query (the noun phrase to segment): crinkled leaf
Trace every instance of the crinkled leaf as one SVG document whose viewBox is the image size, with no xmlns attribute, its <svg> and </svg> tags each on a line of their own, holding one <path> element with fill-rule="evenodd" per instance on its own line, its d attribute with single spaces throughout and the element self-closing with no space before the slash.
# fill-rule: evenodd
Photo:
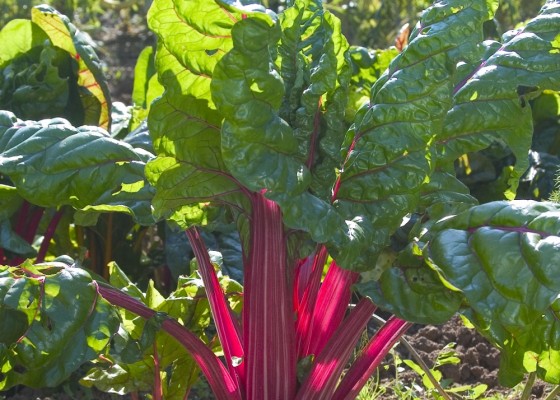
<svg viewBox="0 0 560 400">
<path fill-rule="evenodd" d="M 536 370 L 541 377 L 555 383 L 560 381 L 557 359 L 560 346 L 560 328 L 556 303 L 560 290 L 560 281 L 557 270 L 560 259 L 560 235 L 560 207 L 553 203 L 540 203 L 529 201 L 496 202 L 474 207 L 470 210 L 440 222 L 431 229 L 430 235 L 431 239 L 424 250 L 424 254 L 444 281 L 459 291 L 466 300 L 465 308 L 461 310 L 485 336 L 498 346 L 504 355 L 502 363 L 510 373 L 501 373 L 503 384 L 513 385 L 522 379 L 524 370 Z M 532 367 L 523 363 L 524 355 L 537 360 Z"/>
<path fill-rule="evenodd" d="M 90 38 L 85 33 L 78 31 L 68 18 L 46 4 L 32 8 L 32 20 L 47 34 L 53 45 L 64 50 L 72 56 L 78 64 L 77 81 L 81 90 L 80 95 L 86 114 L 84 124 L 96 125 L 106 129 L 110 129 L 110 98 L 109 91 L 102 72 L 101 64 L 94 50 L 94 45 Z"/>
<path fill-rule="evenodd" d="M 118 326 L 118 319 L 112 307 L 100 297 L 91 278 L 84 270 L 48 264 L 34 266 L 27 264 L 21 268 L 9 267 L 0 267 L 0 309 L 5 316 L 10 315 L 15 318 L 13 324 L 3 324 L 2 335 L 2 344 L 7 346 L 1 361 L 0 389 L 5 389 L 20 384 L 33 387 L 41 387 L 54 386 L 66 379 L 84 363 L 94 359 L 104 350 Z"/>
<path fill-rule="evenodd" d="M 166 90 L 162 97 L 152 104 L 148 125 L 158 157 L 147 165 L 146 175 L 157 190 L 153 203 L 155 215 L 170 217 L 184 227 L 193 223 L 204 224 L 209 220 L 207 202 L 211 200 L 219 204 L 238 204 L 240 187 L 230 175 L 223 163 L 220 146 L 220 129 L 222 117 L 217 111 L 210 96 L 210 83 L 216 63 L 232 45 L 230 31 L 234 23 L 241 18 L 241 14 L 217 2 L 212 1 L 204 2 L 157 0 L 152 5 L 148 17 L 150 27 L 157 33 L 159 38 L 156 62 L 160 82 L 165 86 Z"/>
<path fill-rule="evenodd" d="M 324 8 L 321 1 L 297 1 L 278 16 L 282 32 L 278 46 L 278 58 L 274 60 L 284 84 L 285 91 L 279 114 L 291 127 L 298 146 L 297 152 L 291 155 L 298 159 L 310 170 L 312 179 L 310 189 L 319 197 L 325 200 L 330 200 L 332 183 L 335 179 L 336 170 L 342 163 L 340 149 L 347 126 L 345 122 L 345 111 L 348 95 L 348 88 L 351 71 L 349 58 L 347 52 L 349 46 L 346 39 L 341 33 L 341 21 Z M 275 44 L 271 42 L 271 53 Z"/>
<path fill-rule="evenodd" d="M 437 273 L 426 267 L 421 257 L 415 253 L 412 245 L 400 253 L 394 263 L 382 274 L 380 279 L 364 280 L 356 285 L 357 290 L 364 295 L 368 296 L 381 308 L 396 315 L 400 318 L 424 324 L 438 324 L 446 322 L 458 311 L 462 301 L 462 296 L 442 285 Z"/>
<path fill-rule="evenodd" d="M 430 181 L 422 186 L 419 207 L 422 212 L 425 212 L 432 222 L 434 222 L 446 216 L 458 213 L 478 204 L 477 200 L 469 193 L 469 189 L 460 181 L 456 177 L 451 174 L 439 171 L 435 171 L 430 177 Z"/>
<path fill-rule="evenodd" d="M 141 223 L 152 223 L 150 200 L 152 196 L 152 188 L 145 183 L 144 170 L 147 159 L 152 156 L 146 152 L 136 149 L 125 143 L 112 138 L 104 130 L 93 127 L 85 127 L 75 128 L 63 119 L 56 119 L 33 122 L 18 121 L 11 113 L 0 112 L 0 173 L 7 175 L 12 179 L 20 195 L 34 204 L 46 207 L 53 207 L 67 204 L 86 211 L 117 211 L 131 214 Z"/>
<path fill-rule="evenodd" d="M 560 3 L 550 0 L 543 8 L 540 14 L 520 29 L 506 33 L 503 38 L 503 43 L 494 43 L 488 46 L 491 51 L 471 70 L 469 75 L 454 87 L 454 103 L 445 120 L 445 128 L 438 137 L 439 153 L 443 160 L 450 162 L 465 153 L 482 149 L 488 146 L 497 139 L 505 141 L 515 154 L 517 162 L 512 176 L 509 182 L 510 188 L 506 195 L 511 199 L 515 194 L 518 179 L 528 166 L 527 153 L 531 145 L 532 121 L 532 114 L 529 100 L 544 89 L 559 90 L 560 50 L 557 39 L 560 28 Z"/>
<path fill-rule="evenodd" d="M 47 39 L 42 47 L 36 47 L 14 59 L 0 70 L 0 108 L 14 112 L 24 119 L 39 119 L 66 115 L 79 119 L 79 112 L 72 113 L 69 108 L 70 88 L 72 83 L 68 66 L 70 59 L 67 53 L 60 49 L 52 46 Z"/>
<path fill-rule="evenodd" d="M 428 11 L 406 50 L 392 62 L 387 74 L 377 81 L 372 93 L 371 107 L 359 112 L 355 126 L 347 136 L 344 146 L 349 149 L 340 178 L 334 188 L 335 204 L 331 206 L 330 192 L 336 176 L 332 173 L 331 182 L 317 181 L 313 163 L 315 131 L 305 136 L 307 143 L 298 135 L 305 132 L 290 113 L 292 93 L 302 86 L 303 76 L 286 73 L 287 85 L 275 71 L 271 54 L 279 39 L 292 47 L 291 35 L 306 14 L 306 10 L 300 10 L 295 23 L 284 27 L 284 36 L 280 35 L 277 25 L 263 17 L 254 16 L 238 23 L 233 27 L 234 47 L 217 65 L 211 85 L 213 98 L 226 119 L 222 128 L 222 153 L 229 170 L 239 181 L 252 190 L 266 189 L 266 195 L 281 205 L 286 225 L 308 231 L 317 242 L 328 242 L 331 253 L 344 267 L 358 269 L 367 268 L 375 254 L 388 244 L 389 237 L 399 226 L 403 217 L 416 207 L 419 189 L 432 172 L 430 144 L 440 129 L 450 104 L 454 70 L 448 64 L 459 62 L 481 40 L 482 23 L 492 15 L 485 2 L 477 2 L 467 8 L 458 2 L 448 2 Z M 332 67 L 317 84 L 327 95 L 334 75 L 334 65 L 343 65 L 343 61 L 329 58 L 328 51 L 323 63 L 331 62 Z M 292 71 L 305 64 L 304 51 L 295 60 L 295 66 L 288 65 Z M 311 56 L 315 39 L 308 39 L 310 46 Z M 336 162 L 326 167 L 332 172 Z M 321 44 L 328 50 L 329 45 L 327 40 Z M 284 87 L 288 100 L 282 99 Z M 313 27 L 315 22 L 312 18 L 308 24 Z"/>
<path fill-rule="evenodd" d="M 345 146 L 348 150 L 342 173 L 335 189 L 337 211 L 349 222 L 347 245 L 338 250 L 336 242 L 331 247 L 342 266 L 357 264 L 357 268 L 364 268 L 389 241 L 389 237 L 400 225 L 403 217 L 415 209 L 418 203 L 420 189 L 428 180 L 433 168 L 432 140 L 442 131 L 444 118 L 451 103 L 452 84 L 456 78 L 453 66 L 471 56 L 482 37 L 482 24 L 493 15 L 485 1 L 475 1 L 467 4 L 461 1 L 441 1 L 427 10 L 411 36 L 409 45 L 391 63 L 386 73 L 376 81 L 372 89 L 370 105 L 358 113 L 354 127 L 348 133 Z"/>
</svg>

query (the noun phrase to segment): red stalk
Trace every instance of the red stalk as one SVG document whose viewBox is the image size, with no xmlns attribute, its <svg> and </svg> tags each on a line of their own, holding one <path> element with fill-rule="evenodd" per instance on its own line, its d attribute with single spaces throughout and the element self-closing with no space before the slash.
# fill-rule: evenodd
<svg viewBox="0 0 560 400">
<path fill-rule="evenodd" d="M 245 267 L 245 286 L 243 316 L 243 338 L 246 357 L 247 379 L 246 383 L 247 393 L 247 400 L 262 400 L 266 399 L 283 400 L 292 400 L 295 394 L 296 374 L 295 333 L 292 299 L 287 280 L 287 262 L 286 245 L 281 211 L 277 204 L 267 199 L 262 194 L 254 193 L 252 199 L 251 234 L 250 240 L 249 263 Z"/>
<path fill-rule="evenodd" d="M 54 235 L 57 226 L 63 214 L 63 210 L 59 209 L 53 216 L 47 228 L 36 259 L 36 263 L 40 263 L 44 261 L 50 244 L 50 242 Z"/>
<path fill-rule="evenodd" d="M 15 232 L 30 244 L 32 244 L 44 211 L 43 207 L 36 207 L 32 210 L 32 206 L 28 201 L 24 201 L 20 209 L 18 217 L 17 224 L 15 228 Z M 26 258 L 19 257 L 15 257 L 9 261 L 9 265 L 18 265 L 24 262 Z"/>
<path fill-rule="evenodd" d="M 392 316 L 370 341 L 362 353 L 354 363 L 341 382 L 332 398 L 334 400 L 350 400 L 355 398 L 384 358 L 391 349 L 400 338 L 410 327 L 411 323 Z"/>
<path fill-rule="evenodd" d="M 222 400 L 241 400 L 241 396 L 238 385 L 231 376 L 226 368 L 222 363 L 206 345 L 197 337 L 174 319 L 168 318 L 162 324 L 162 329 L 174 338 L 187 349 L 199 366 L 205 376 L 217 399 Z M 156 312 L 135 299 L 115 288 L 94 281 L 101 296 L 110 303 L 116 306 L 121 307 L 138 315 L 146 319 L 152 318 Z"/>
<path fill-rule="evenodd" d="M 338 381 L 360 337 L 376 307 L 369 299 L 363 298 L 351 312 L 344 322 L 334 333 L 322 352 L 318 355 L 313 364 L 313 368 L 303 383 L 295 400 L 310 400 L 321 399 L 330 400 L 336 388 Z"/>
<path fill-rule="evenodd" d="M 163 388 L 162 384 L 159 357 L 157 349 L 157 344 L 154 340 L 153 346 L 154 356 L 153 354 L 154 364 L 154 381 L 153 400 L 163 400 Z"/>
<path fill-rule="evenodd" d="M 240 337 L 240 329 L 233 318 L 225 296 L 219 282 L 213 265 L 210 259 L 205 245 L 196 227 L 190 227 L 186 232 L 199 265 L 199 269 L 207 294 L 211 309 L 212 314 L 230 373 L 233 377 L 238 377 L 242 387 L 245 382 L 245 368 L 244 352 Z M 234 359 L 242 360 L 241 364 L 233 363 Z"/>
<path fill-rule="evenodd" d="M 15 233 L 22 237 L 25 235 L 26 228 L 27 226 L 27 222 L 31 205 L 30 203 L 24 200 L 19 210 L 18 217 L 15 228 Z"/>
<path fill-rule="evenodd" d="M 310 354 L 308 351 L 310 339 L 309 333 L 312 328 L 314 311 L 318 295 L 321 285 L 321 281 L 323 269 L 327 256 L 327 251 L 325 246 L 321 245 L 313 257 L 312 271 L 307 282 L 303 296 L 299 303 L 298 312 L 298 317 L 296 325 L 297 350 L 298 358 L 303 358 Z"/>
<path fill-rule="evenodd" d="M 28 225 L 24 232 L 22 236 L 28 243 L 32 244 L 36 234 L 39 226 L 40 221 L 44 213 L 44 208 L 40 207 L 36 207 L 33 211 L 29 219 Z"/>
<path fill-rule="evenodd" d="M 313 262 L 311 256 L 301 259 L 296 262 L 294 269 L 294 274 L 293 299 L 294 313 L 302 306 L 300 304 L 304 294 L 305 290 L 306 284 L 312 271 Z"/>
<path fill-rule="evenodd" d="M 318 295 L 316 305 L 313 310 L 313 318 L 311 328 L 308 333 L 307 344 L 308 354 L 319 354 L 322 350 L 335 331 L 340 325 L 345 315 L 352 293 L 351 287 L 359 279 L 359 273 L 340 268 L 335 262 L 332 262 L 326 275 Z"/>
</svg>

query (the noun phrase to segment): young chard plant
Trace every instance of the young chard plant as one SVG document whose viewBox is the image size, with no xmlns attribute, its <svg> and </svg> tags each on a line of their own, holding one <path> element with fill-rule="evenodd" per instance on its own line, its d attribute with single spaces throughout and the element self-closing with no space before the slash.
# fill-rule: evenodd
<svg viewBox="0 0 560 400">
<path fill-rule="evenodd" d="M 160 303 L 91 278 L 88 319 L 113 321 L 107 302 L 152 321 L 145 324 L 166 331 L 189 351 L 219 399 L 345 399 L 355 397 L 379 363 L 412 322 L 442 323 L 459 311 L 502 351 L 501 382 L 512 386 L 533 370 L 548 382 L 560 383 L 558 300 L 560 284 L 555 268 L 560 258 L 560 206 L 550 203 L 502 201 L 479 205 L 454 174 L 453 162 L 466 153 L 479 150 L 497 141 L 510 147 L 517 159 L 505 196 L 513 200 L 519 176 L 525 171 L 532 133 L 531 100 L 543 90 L 560 91 L 560 1 L 547 1 L 538 16 L 519 29 L 505 34 L 500 42 L 483 40 L 483 24 L 494 16 L 498 3 L 491 0 L 439 1 L 425 11 L 402 51 L 381 75 L 359 78 L 358 50 L 351 49 L 340 30 L 340 22 L 316 0 L 296 0 L 278 16 L 263 8 L 226 1 L 155 0 L 147 18 L 158 36 L 156 68 L 165 92 L 150 108 L 148 125 L 157 157 L 115 159 L 115 165 L 128 165 L 118 177 L 128 189 L 145 187 L 137 166 L 146 161 L 145 176 L 156 191 L 151 201 L 155 218 L 164 218 L 185 230 L 194 251 L 223 353 L 222 360 L 199 337 L 177 321 L 180 315 L 155 309 Z M 50 357 L 29 351 L 39 332 L 53 327 L 46 317 L 64 286 L 87 275 L 79 269 L 25 265 L 3 269 L 2 312 L 19 320 L 18 328 L 5 327 L 0 340 L 1 387 L 33 382 L 26 377 Z M 200 227 L 210 228 L 228 222 L 237 224 L 243 251 L 243 307 L 240 315 L 233 312 L 201 235 Z M 16 135 L 40 128 L 13 118 L 4 117 L 0 139 L 0 170 L 24 188 L 30 176 L 53 173 L 31 157 Z M 74 187 L 75 191 L 60 191 L 60 200 L 82 210 L 120 202 L 94 190 Z M 356 360 L 349 364 L 353 350 L 377 305 L 396 314 L 371 339 Z M 118 324 L 88 322 L 77 331 L 94 338 L 78 365 L 108 343 Z M 362 105 L 360 81 L 373 82 L 367 103 Z M 161 397 L 163 370 L 156 368 L 155 398 Z M 347 313 L 353 286 L 362 294 L 358 303 Z M 160 364 L 156 346 L 151 354 L 155 366 Z M 21 190 L 24 196 L 32 196 L 32 189 Z M 74 303 L 84 305 L 77 293 Z M 23 310 L 28 303 L 37 311 Z M 24 160 L 34 166 L 23 169 Z"/>
</svg>

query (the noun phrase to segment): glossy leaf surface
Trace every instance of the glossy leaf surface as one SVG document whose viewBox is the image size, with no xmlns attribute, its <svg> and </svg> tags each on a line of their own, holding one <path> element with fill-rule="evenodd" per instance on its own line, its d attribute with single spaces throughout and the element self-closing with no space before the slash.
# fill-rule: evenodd
<svg viewBox="0 0 560 400">
<path fill-rule="evenodd" d="M 95 359 L 105 348 L 118 327 L 118 317 L 110 305 L 98 295 L 96 286 L 87 272 L 78 268 L 68 268 L 54 264 L 49 264 L 33 266 L 28 264 L 21 267 L 0 267 L 0 313 L 3 321 L 11 320 L 9 324 L 3 323 L 0 332 L 0 361 L 2 373 L 0 377 L 0 389 L 5 389 L 20 384 L 35 387 L 55 386 L 67 378 L 85 362 Z"/>
<path fill-rule="evenodd" d="M 12 113 L 0 112 L 0 172 L 10 177 L 14 182 L 19 194 L 27 200 L 44 207 L 53 207 L 68 204 L 78 209 L 98 211 L 119 211 L 134 215 L 140 223 L 152 223 L 150 202 L 152 188 L 145 183 L 144 170 L 147 161 L 153 156 L 149 153 L 112 138 L 102 129 L 91 127 L 75 128 L 63 119 L 24 122 L 17 119 Z"/>
<path fill-rule="evenodd" d="M 461 310 L 475 325 L 478 329 L 505 353 L 503 364 L 507 369 L 502 370 L 501 378 L 504 383 L 512 385 L 522 379 L 524 371 L 536 369 L 540 376 L 552 382 L 559 382 L 557 355 L 560 338 L 556 300 L 560 292 L 560 280 L 557 273 L 557 266 L 560 261 L 560 228 L 560 206 L 550 203 L 517 201 L 488 203 L 474 208 L 437 224 L 432 228 L 430 241 L 424 250 L 425 255 L 444 281 L 459 291 L 466 301 Z M 524 364 L 525 356 L 537 361 L 532 365 Z"/>
</svg>

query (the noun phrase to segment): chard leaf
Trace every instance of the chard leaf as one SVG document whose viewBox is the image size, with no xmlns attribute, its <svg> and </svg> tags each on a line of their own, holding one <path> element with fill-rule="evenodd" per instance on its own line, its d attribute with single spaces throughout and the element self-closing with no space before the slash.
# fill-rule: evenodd
<svg viewBox="0 0 560 400">
<path fill-rule="evenodd" d="M 282 32 L 278 48 L 279 58 L 275 61 L 285 86 L 285 94 L 279 114 L 292 128 L 298 147 L 296 158 L 303 162 L 312 173 L 311 191 L 324 200 L 330 201 L 332 183 L 336 177 L 336 170 L 342 163 L 340 149 L 347 126 L 345 122 L 345 109 L 347 101 L 349 81 L 351 72 L 349 58 L 347 54 L 349 47 L 345 37 L 341 33 L 340 20 L 323 8 L 322 1 L 299 0 L 278 16 Z"/>
<path fill-rule="evenodd" d="M 346 113 L 347 117 L 355 115 L 356 111 L 369 102 L 371 87 L 387 69 L 390 63 L 399 53 L 397 49 L 393 47 L 386 49 L 379 49 L 373 50 L 358 46 L 351 46 L 349 50 L 349 54 L 351 61 L 352 71 L 352 75 L 349 96 L 350 98 Z"/>
<path fill-rule="evenodd" d="M 20 268 L 12 267 L 0 267 L 0 314 L 15 323 L 4 324 L 0 332 L 0 363 L 2 374 L 0 374 L 0 389 L 5 389 L 20 384 L 33 387 L 48 387 L 55 386 L 67 378 L 83 364 L 95 358 L 105 349 L 118 326 L 118 318 L 112 307 L 100 297 L 90 276 L 83 270 L 76 268 L 68 268 L 55 264 L 34 266 L 27 264 Z"/>
<path fill-rule="evenodd" d="M 32 8 L 32 21 L 40 27 L 47 34 L 53 45 L 66 51 L 78 64 L 77 81 L 80 90 L 80 97 L 85 113 L 85 119 L 83 124 L 100 126 L 106 130 L 110 130 L 110 95 L 102 71 L 100 62 L 94 50 L 94 45 L 90 38 L 85 33 L 78 31 L 68 18 L 46 4 Z"/>
<path fill-rule="evenodd" d="M 107 356 L 112 364 L 99 360 L 80 382 L 86 386 L 93 387 L 111 393 L 124 394 L 139 390 L 148 391 L 153 390 L 153 378 L 156 371 L 154 357 L 158 358 L 165 399 L 184 399 L 193 383 L 198 379 L 199 369 L 183 346 L 159 328 L 162 321 L 157 316 L 146 321 L 135 314 L 119 308 L 122 322 L 120 331 L 114 336 L 112 350 Z M 113 286 L 120 288 L 156 311 L 162 316 L 174 318 L 205 342 L 209 341 L 205 331 L 210 323 L 210 309 L 203 285 L 196 274 L 180 277 L 177 289 L 164 299 L 151 282 L 146 293 L 142 293 L 129 279 L 116 264 L 110 264 L 110 281 Z M 240 287 L 229 287 L 226 293 L 234 293 Z M 221 284 L 229 282 L 227 278 L 220 276 Z"/>
<path fill-rule="evenodd" d="M 365 279 L 356 285 L 357 289 L 363 294 L 370 297 L 379 307 L 398 316 L 399 318 L 424 324 L 440 324 L 446 322 L 458 311 L 463 299 L 461 295 L 443 286 L 437 273 L 427 267 L 413 244 L 399 253 L 396 259 L 388 269 L 382 274 L 380 279 Z"/>
<path fill-rule="evenodd" d="M 505 34 L 502 43 L 487 44 L 488 54 L 477 63 L 466 77 L 455 85 L 453 106 L 446 117 L 443 131 L 437 136 L 439 159 L 450 163 L 463 154 L 488 147 L 493 141 L 500 140 L 506 143 L 516 156 L 516 166 L 509 181 L 510 189 L 506 193 L 507 198 L 513 199 L 520 175 L 528 168 L 528 152 L 531 146 L 532 114 L 528 101 L 535 95 L 546 89 L 560 91 L 560 82 L 558 78 L 560 66 L 560 50 L 558 46 L 558 33 L 560 29 L 560 3 L 550 0 L 543 8 L 538 16 L 519 29 Z"/>
<path fill-rule="evenodd" d="M 138 129 L 147 119 L 152 102 L 163 94 L 164 88 L 159 82 L 157 76 L 157 72 L 155 64 L 155 53 L 154 48 L 150 46 L 145 48 L 140 54 L 137 61 L 134 72 L 134 81 L 132 97 L 133 106 L 132 109 L 132 115 L 130 123 L 130 130 Z"/>
<path fill-rule="evenodd" d="M 7 250 L 16 254 L 21 255 L 25 257 L 32 257 L 36 255 L 36 251 L 25 239 L 18 235 L 13 231 L 9 220 L 2 220 L 0 223 L 0 248 Z"/>
<path fill-rule="evenodd" d="M 132 101 L 134 105 L 144 108 L 148 108 L 149 104 L 149 100 L 147 96 L 150 78 L 157 73 L 154 62 L 154 48 L 150 46 L 145 48 L 144 48 L 138 57 L 134 71 L 134 82 L 132 96 Z"/>
<path fill-rule="evenodd" d="M 150 28 L 158 34 L 159 40 L 156 61 L 160 82 L 165 86 L 166 90 L 162 97 L 153 103 L 150 111 L 149 128 L 158 157 L 147 165 L 146 175 L 157 191 L 153 201 L 154 211 L 157 216 L 165 216 L 177 222 L 184 228 L 192 224 L 205 224 L 210 220 L 208 202 L 213 201 L 219 204 L 230 204 L 238 208 L 240 186 L 229 174 L 222 159 L 220 145 L 220 129 L 222 117 L 217 111 L 210 94 L 210 83 L 216 63 L 232 45 L 230 31 L 234 23 L 241 18 L 241 13 L 215 1 L 201 2 L 192 2 L 165 0 L 158 0 L 153 3 L 148 16 Z"/>
<path fill-rule="evenodd" d="M 70 61 L 67 53 L 60 49 L 52 46 L 48 39 L 42 47 L 36 47 L 14 59 L 0 70 L 0 108 L 9 110 L 16 113 L 25 119 L 39 119 L 70 114 L 76 119 L 80 117 L 79 113 L 68 113 L 70 83 L 68 77 L 64 76 L 65 67 Z"/>
<path fill-rule="evenodd" d="M 26 53 L 33 48 L 38 46 L 42 46 L 48 37 L 42 29 L 36 24 L 29 20 L 19 19 L 15 19 L 8 22 L 0 31 L 0 41 L 3 45 L 0 51 L 0 68 L 4 68 L 10 61 Z"/>
<path fill-rule="evenodd" d="M 16 188 L 8 185 L 0 184 L 0 221 L 6 220 L 14 214 L 20 207 L 23 201 L 23 199 L 19 195 Z"/>
<path fill-rule="evenodd" d="M 44 207 L 55 207 L 66 204 L 87 211 L 116 211 L 131 214 L 141 223 L 148 224 L 153 222 L 150 203 L 153 189 L 145 183 L 144 172 L 146 161 L 152 157 L 149 153 L 136 149 L 125 143 L 112 138 L 104 130 L 94 127 L 73 127 L 66 120 L 58 119 L 25 122 L 17 120 L 13 114 L 6 112 L 0 112 L 0 172 L 10 177 L 22 197 L 34 204 Z"/>
<path fill-rule="evenodd" d="M 560 256 L 558 249 L 560 245 L 560 206 L 554 203 L 540 203 L 529 201 L 495 202 L 477 206 L 452 218 L 442 220 L 431 229 L 430 240 L 424 251 L 424 255 L 447 285 L 460 293 L 467 300 L 461 311 L 487 338 L 501 350 L 503 356 L 500 377 L 502 383 L 512 386 L 521 380 L 525 371 L 537 371 L 539 377 L 554 383 L 560 382 L 559 363 L 560 329 L 557 298 L 560 292 L 560 279 L 557 272 Z"/>
<path fill-rule="evenodd" d="M 285 20 L 282 34 L 272 20 L 255 16 L 240 22 L 233 27 L 234 47 L 220 61 L 215 69 L 211 87 L 214 101 L 225 118 L 222 130 L 222 153 L 229 172 L 245 186 L 254 191 L 266 190 L 266 196 L 276 201 L 282 208 L 285 223 L 290 227 L 307 231 L 316 242 L 327 243 L 330 252 L 344 268 L 367 269 L 375 255 L 387 245 L 391 234 L 398 228 L 404 216 L 416 208 L 419 190 L 432 172 L 433 140 L 441 130 L 444 118 L 451 103 L 452 86 L 455 79 L 452 65 L 462 60 L 482 38 L 482 23 L 492 15 L 485 2 L 475 2 L 469 8 L 457 1 L 449 1 L 428 11 L 406 50 L 392 62 L 388 72 L 377 81 L 372 91 L 371 107 L 361 109 L 353 127 L 346 136 L 344 147 L 348 149 L 342 172 L 333 188 L 336 177 L 332 172 L 337 160 L 342 160 L 338 155 L 325 162 L 325 168 L 330 170 L 330 179 L 319 179 L 313 156 L 314 136 L 324 132 L 315 125 L 313 130 L 305 129 L 306 125 L 298 126 L 297 113 L 301 111 L 308 122 L 313 115 L 312 102 L 294 106 L 294 93 L 301 93 L 302 98 L 317 96 L 316 90 L 329 97 L 329 88 L 348 85 L 346 74 L 348 60 L 336 55 L 341 46 L 339 39 L 321 40 L 313 36 L 300 44 L 293 37 L 317 29 L 317 37 L 323 38 L 314 18 L 302 22 L 308 15 L 305 9 L 294 8 L 292 17 Z M 306 50 L 311 57 L 318 42 L 327 52 L 317 68 L 325 66 L 324 74 L 304 90 L 305 76 L 298 76 L 297 69 L 306 66 Z M 340 137 L 342 123 L 328 127 L 324 142 L 333 145 Z M 273 49 L 280 38 L 281 76 L 276 72 Z M 321 30 L 335 33 L 331 36 L 337 38 L 336 30 L 325 16 Z M 290 48 L 297 48 L 300 52 L 288 59 Z M 334 101 L 333 110 L 345 107 Z M 334 112 L 337 121 L 342 122 L 341 115 Z M 315 2 L 308 6 L 313 11 Z"/>
<path fill-rule="evenodd" d="M 365 107 L 357 116 L 354 126 L 348 133 L 344 147 L 348 149 L 342 172 L 335 188 L 336 208 L 348 223 L 346 246 L 338 246 L 336 242 L 331 245 L 335 257 L 342 266 L 356 264 L 355 268 L 366 269 L 382 248 L 388 245 L 390 236 L 399 227 L 404 216 L 417 208 L 421 186 L 428 181 L 433 169 L 433 140 L 442 130 L 445 116 L 451 104 L 452 85 L 456 77 L 453 67 L 471 54 L 482 38 L 482 24 L 493 15 L 486 1 L 474 1 L 467 5 L 461 1 L 446 1 L 438 3 L 426 11 L 411 36 L 409 45 L 391 63 L 386 73 L 377 80 L 372 89 L 370 105 Z"/>
</svg>

